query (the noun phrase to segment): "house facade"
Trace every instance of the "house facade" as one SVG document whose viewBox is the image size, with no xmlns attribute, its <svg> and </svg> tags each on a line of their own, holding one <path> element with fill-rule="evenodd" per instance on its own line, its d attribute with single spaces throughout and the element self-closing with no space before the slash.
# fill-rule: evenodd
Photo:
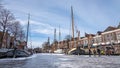
<svg viewBox="0 0 120 68">
<path fill-rule="evenodd" d="M 71 40 L 67 41 L 68 40 L 60 41 L 59 45 L 60 49 L 65 49 L 65 48 L 70 50 L 70 49 L 80 46 L 80 47 L 85 49 L 86 48 L 99 47 L 103 47 L 105 51 L 105 47 L 107 47 L 111 46 L 115 49 L 117 50 L 115 51 L 119 51 L 120 54 L 120 25 L 119 23 L 118 27 L 116 27 L 108 26 L 103 32 L 99 31 L 95 34 L 89 34 L 85 33 L 85 37 L 80 37 L 82 38 L 77 37 L 73 39 L 73 37 Z"/>
<path fill-rule="evenodd" d="M 10 34 L 6 32 L 3 37 L 3 39 L 1 43 L 2 43 L 1 48 L 9 48 L 10 44 L 10 38 L 11 40 Z M 2 38 L 3 33 L 1 31 L 0 33 L 0 41 Z"/>
</svg>

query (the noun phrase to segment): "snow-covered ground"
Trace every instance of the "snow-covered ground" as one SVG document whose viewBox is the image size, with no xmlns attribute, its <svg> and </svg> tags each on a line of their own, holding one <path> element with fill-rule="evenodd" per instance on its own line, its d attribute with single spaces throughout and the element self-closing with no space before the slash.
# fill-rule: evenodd
<svg viewBox="0 0 120 68">
<path fill-rule="evenodd" d="M 24 58 L 15 58 L 11 59 L 11 58 L 4 59 L 0 59 L 0 68 L 119 68 L 120 66 L 120 56 L 100 56 L 102 57 L 95 56 L 97 57 L 93 56 L 89 57 L 88 55 L 78 55 L 80 56 L 75 55 L 71 55 L 55 54 L 36 54 L 30 57 Z"/>
</svg>

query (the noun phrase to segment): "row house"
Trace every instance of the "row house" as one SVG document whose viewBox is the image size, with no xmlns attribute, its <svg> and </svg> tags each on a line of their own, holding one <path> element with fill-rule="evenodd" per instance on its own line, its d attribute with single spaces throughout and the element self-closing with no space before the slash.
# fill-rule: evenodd
<svg viewBox="0 0 120 68">
<path fill-rule="evenodd" d="M 63 46 L 63 42 L 61 41 L 59 43 L 58 41 L 58 46 L 61 50 Z"/>
<path fill-rule="evenodd" d="M 69 40 L 65 40 L 58 42 L 57 47 L 55 47 L 55 51 L 58 47 L 61 49 L 69 49 L 69 50 L 76 47 L 80 46 L 80 47 L 85 49 L 86 47 L 87 49 L 92 47 L 95 48 L 93 47 L 106 46 L 104 47 L 109 46 L 110 46 L 110 45 L 114 47 L 114 48 L 118 48 L 120 51 L 119 47 L 120 49 L 120 25 L 119 23 L 118 27 L 114 27 L 110 26 L 103 31 L 104 32 L 98 31 L 96 35 L 92 34 L 89 34 L 85 33 L 85 37 L 80 37 L 82 38 L 76 37 L 73 39 L 73 38 Z"/>
<path fill-rule="evenodd" d="M 56 50 L 58 49 L 58 42 L 55 42 L 51 44 L 51 51 L 52 53 Z"/>
<path fill-rule="evenodd" d="M 99 34 L 97 33 L 93 38 L 93 46 L 97 46 L 102 44 L 102 39 L 101 34 Z"/>
<path fill-rule="evenodd" d="M 65 51 L 69 49 L 69 45 L 68 40 L 64 40 L 59 42 L 58 43 L 58 48 L 63 50 L 64 54 L 65 53 L 68 51 Z"/>
<path fill-rule="evenodd" d="M 80 38 L 79 37 L 75 37 L 74 40 L 72 37 L 72 39 L 68 41 L 69 46 L 69 50 L 70 49 L 80 46 Z"/>
<path fill-rule="evenodd" d="M 114 27 L 110 26 L 102 33 L 102 40 L 103 44 L 109 45 L 110 43 L 112 46 L 113 43 L 117 43 L 116 32 L 120 30 Z"/>
<path fill-rule="evenodd" d="M 81 44 L 83 47 L 84 48 L 88 46 L 88 39 L 89 38 L 85 37 L 80 40 L 81 42 Z"/>
<path fill-rule="evenodd" d="M 93 41 L 93 37 L 96 35 L 92 34 L 86 34 L 85 32 L 85 37 L 81 37 L 80 41 L 78 42 L 80 42 L 80 46 L 83 48 L 88 48 L 92 47 Z"/>
<path fill-rule="evenodd" d="M 101 32 L 101 34 L 98 34 L 93 37 L 93 46 L 106 45 L 114 45 L 119 43 L 119 38 L 120 32 L 119 34 L 120 30 L 120 29 L 113 27 L 109 26 L 104 32 Z"/>
<path fill-rule="evenodd" d="M 7 32 L 6 32 L 3 37 L 2 45 L 1 48 L 14 49 L 12 48 L 17 47 L 19 49 L 24 49 L 26 46 L 26 42 L 25 41 L 15 40 L 14 36 L 9 36 L 11 35 Z M 1 31 L 0 34 L 0 40 L 2 37 L 3 33 Z"/>
<path fill-rule="evenodd" d="M 109 26 L 106 30 L 103 31 L 105 32 L 97 32 L 97 34 L 96 35 L 90 34 L 86 34 L 89 36 L 86 36 L 80 40 L 81 42 L 81 46 L 82 44 L 85 48 L 87 45 L 88 48 L 94 46 L 92 47 L 103 45 L 113 45 L 120 44 L 120 28 L 113 27 Z"/>
<path fill-rule="evenodd" d="M 72 38 L 69 42 L 69 48 L 71 49 L 76 47 L 77 41 L 75 37 L 74 39 Z"/>
<path fill-rule="evenodd" d="M 9 33 L 6 32 L 4 35 L 2 43 L 1 48 L 9 48 L 10 44 L 11 37 Z M 1 31 L 0 34 L 0 40 L 2 37 L 3 33 Z"/>
</svg>

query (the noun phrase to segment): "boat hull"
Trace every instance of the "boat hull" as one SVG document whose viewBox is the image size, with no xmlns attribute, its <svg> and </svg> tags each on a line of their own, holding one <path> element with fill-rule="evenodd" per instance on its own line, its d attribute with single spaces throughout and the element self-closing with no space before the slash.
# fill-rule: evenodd
<svg viewBox="0 0 120 68">
<path fill-rule="evenodd" d="M 85 53 L 86 52 L 82 49 L 75 48 L 71 49 L 68 53 L 68 54 L 73 55 L 84 55 Z"/>
<path fill-rule="evenodd" d="M 25 50 L 11 50 L 9 51 L 8 51 L 1 56 L 0 58 L 11 58 L 24 57 L 28 57 L 33 54 L 31 54 L 31 53 Z"/>
</svg>

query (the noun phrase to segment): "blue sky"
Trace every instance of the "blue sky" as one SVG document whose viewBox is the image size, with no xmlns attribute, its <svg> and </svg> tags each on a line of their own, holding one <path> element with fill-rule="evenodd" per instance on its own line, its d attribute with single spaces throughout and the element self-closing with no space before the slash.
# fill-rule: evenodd
<svg viewBox="0 0 120 68">
<path fill-rule="evenodd" d="M 33 47 L 41 47 L 41 44 L 46 41 L 49 36 L 52 43 L 54 35 L 54 28 L 58 29 L 57 30 L 57 37 L 58 39 L 58 34 L 59 26 L 60 24 L 61 30 L 60 28 L 62 37 L 62 39 L 72 31 L 70 31 L 71 15 L 71 6 L 73 6 L 74 18 L 75 26 L 77 26 L 77 29 L 80 30 L 81 37 L 82 35 L 83 37 L 85 32 L 90 33 L 96 34 L 97 31 L 101 31 L 105 30 L 108 26 L 116 26 L 119 24 L 120 20 L 120 0 L 3 0 L 3 2 L 6 8 L 10 10 L 15 16 L 17 20 L 21 21 L 21 23 L 26 29 L 27 21 L 27 14 L 29 13 L 31 14 L 30 25 L 31 38 Z"/>
</svg>

